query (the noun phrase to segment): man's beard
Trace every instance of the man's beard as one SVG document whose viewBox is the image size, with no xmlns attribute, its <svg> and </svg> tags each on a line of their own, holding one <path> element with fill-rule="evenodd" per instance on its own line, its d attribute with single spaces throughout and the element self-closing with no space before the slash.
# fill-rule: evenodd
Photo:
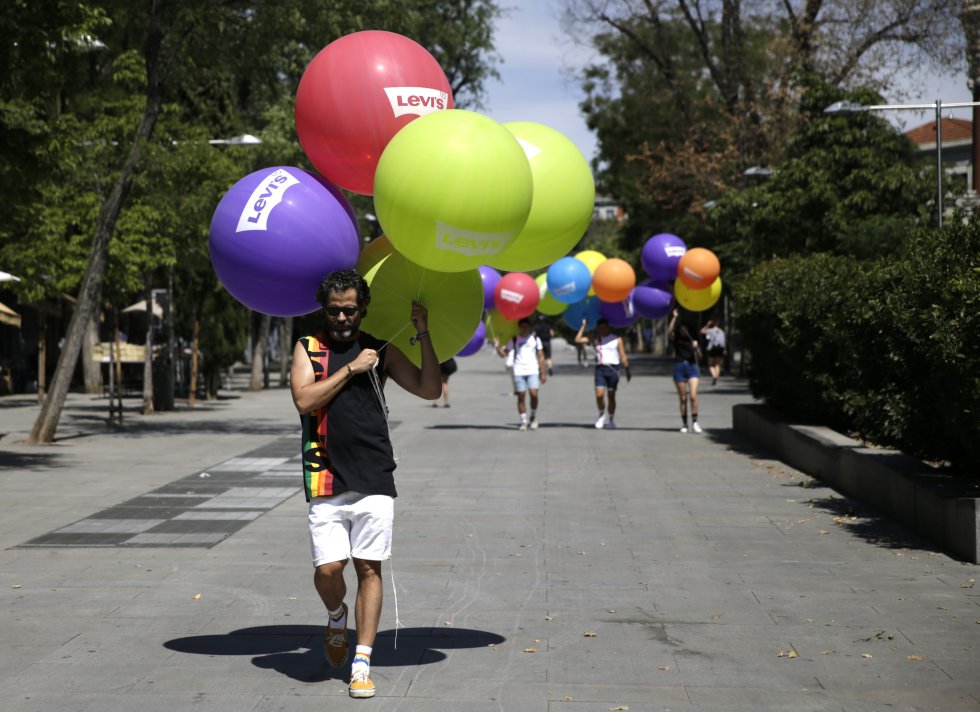
<svg viewBox="0 0 980 712">
<path fill-rule="evenodd" d="M 331 338 L 342 340 L 350 340 L 355 337 L 359 330 L 362 315 L 358 314 L 354 319 L 345 321 L 342 325 L 334 323 L 329 328 Z"/>
</svg>

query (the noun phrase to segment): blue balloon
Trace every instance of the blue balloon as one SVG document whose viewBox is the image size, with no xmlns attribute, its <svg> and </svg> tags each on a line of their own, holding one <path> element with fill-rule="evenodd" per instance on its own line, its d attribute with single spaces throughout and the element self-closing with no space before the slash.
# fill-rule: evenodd
<svg viewBox="0 0 980 712">
<path fill-rule="evenodd" d="M 572 257 L 563 257 L 550 266 L 547 271 L 546 281 L 548 291 L 555 300 L 567 304 L 574 304 L 585 299 L 591 287 L 592 276 L 587 265 L 579 259 Z"/>
<path fill-rule="evenodd" d="M 581 301 L 571 305 L 564 311 L 562 316 L 569 327 L 577 331 L 582 325 L 583 318 L 588 320 L 585 330 L 591 330 L 595 328 L 601 315 L 600 310 L 600 300 L 596 297 L 590 297 Z"/>
</svg>

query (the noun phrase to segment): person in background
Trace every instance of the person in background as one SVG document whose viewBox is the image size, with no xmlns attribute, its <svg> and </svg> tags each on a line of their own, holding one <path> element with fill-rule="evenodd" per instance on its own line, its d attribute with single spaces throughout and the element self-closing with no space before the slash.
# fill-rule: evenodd
<svg viewBox="0 0 980 712">
<path fill-rule="evenodd" d="M 698 361 L 700 350 L 695 333 L 679 317 L 679 311 L 675 307 L 668 328 L 669 337 L 674 348 L 676 361 L 673 374 L 673 378 L 679 398 L 682 425 L 679 432 L 685 433 L 689 432 L 687 419 L 688 399 L 690 399 L 691 419 L 691 430 L 696 433 L 701 433 L 702 429 L 698 422 L 698 387 L 700 376 Z"/>
<path fill-rule="evenodd" d="M 710 319 L 705 326 L 701 330 L 701 334 L 705 336 L 706 340 L 706 351 L 708 368 L 712 378 L 712 385 L 716 385 L 721 372 L 721 368 L 726 351 L 726 339 L 724 331 L 719 327 L 715 319 Z"/>
<path fill-rule="evenodd" d="M 623 339 L 617 335 L 611 333 L 608 320 L 601 317 L 597 322 L 596 334 L 591 337 L 584 335 L 588 320 L 584 318 L 575 338 L 576 344 L 592 344 L 595 354 L 595 372 L 594 381 L 596 402 L 599 413 L 594 428 L 615 429 L 616 393 L 619 380 L 619 365 L 623 365 L 628 382 L 631 378 L 629 363 L 625 350 Z M 608 416 L 606 409 L 605 400 L 608 391 Z"/>
<path fill-rule="evenodd" d="M 518 411 L 521 421 L 519 429 L 525 431 L 529 429 L 535 430 L 539 427 L 536 413 L 539 403 L 539 388 L 547 379 L 543 348 L 540 339 L 532 332 L 529 319 L 523 318 L 518 321 L 519 333 L 503 346 L 494 338 L 494 345 L 499 356 L 505 358 L 513 357 L 513 379 Z M 527 411 L 526 397 L 530 393 L 530 416 Z"/>
<path fill-rule="evenodd" d="M 555 334 L 553 329 L 549 321 L 543 318 L 539 318 L 535 323 L 533 329 L 534 333 L 540 340 L 544 354 L 545 364 L 547 368 L 547 374 L 549 377 L 553 375 L 553 367 L 551 339 Z"/>
<path fill-rule="evenodd" d="M 442 381 L 442 394 L 444 407 L 450 407 L 449 398 L 449 391 L 448 387 L 449 377 L 459 369 L 453 357 L 440 364 L 440 369 Z M 432 402 L 432 407 L 438 407 L 438 399 Z"/>
</svg>

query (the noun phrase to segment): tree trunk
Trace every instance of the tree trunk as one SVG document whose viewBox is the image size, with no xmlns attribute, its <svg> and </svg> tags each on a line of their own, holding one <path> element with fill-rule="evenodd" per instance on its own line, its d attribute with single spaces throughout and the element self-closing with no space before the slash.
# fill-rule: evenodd
<svg viewBox="0 0 980 712">
<path fill-rule="evenodd" d="M 162 97 L 160 82 L 161 49 L 164 33 L 158 14 L 163 4 L 163 0 L 151 3 L 146 50 L 147 87 L 144 111 L 127 158 L 106 201 L 101 206 L 85 271 L 79 291 L 78 299 L 68 329 L 52 382 L 49 396 L 45 399 L 27 442 L 31 444 L 52 443 L 81 349 L 83 334 L 97 307 L 108 256 L 108 246 L 145 144 L 153 132 L 161 109 Z"/>
<path fill-rule="evenodd" d="M 102 392 L 103 384 L 101 366 L 101 362 L 96 362 L 93 357 L 94 347 L 99 341 L 99 320 L 100 314 L 99 310 L 94 310 L 92 317 L 88 322 L 83 340 L 82 350 L 84 387 L 87 394 L 98 394 Z"/>
<path fill-rule="evenodd" d="M 153 310 L 152 289 L 150 279 L 146 276 L 144 293 L 147 307 L 146 312 L 145 353 L 143 375 L 143 415 L 152 415 L 154 411 L 153 394 Z"/>
<path fill-rule="evenodd" d="M 267 344 L 271 325 L 271 319 L 270 315 L 260 314 L 258 321 L 258 326 L 254 334 L 251 359 L 251 369 L 249 391 L 257 391 L 262 390 L 263 386 L 266 361 Z"/>
<path fill-rule="evenodd" d="M 198 375 L 198 356 L 200 329 L 200 321 L 196 318 L 193 325 L 193 334 L 191 362 L 188 390 L 188 407 L 192 409 L 196 404 L 197 379 Z"/>
<path fill-rule="evenodd" d="M 38 357 L 38 402 L 43 404 L 45 402 L 46 388 L 46 360 L 47 341 L 46 316 L 42 315 L 42 323 L 39 332 Z"/>
<path fill-rule="evenodd" d="M 293 317 L 284 317 L 281 322 L 279 345 L 280 373 L 279 374 L 279 386 L 282 387 L 288 385 L 288 380 L 292 349 L 291 350 L 292 340 Z"/>
</svg>

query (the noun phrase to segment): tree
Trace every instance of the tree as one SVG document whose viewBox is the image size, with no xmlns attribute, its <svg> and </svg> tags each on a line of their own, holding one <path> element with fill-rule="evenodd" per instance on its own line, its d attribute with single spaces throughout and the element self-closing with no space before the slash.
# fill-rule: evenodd
<svg viewBox="0 0 980 712">
<path fill-rule="evenodd" d="M 48 396 L 29 439 L 32 443 L 52 441 L 78 356 L 84 329 L 96 311 L 111 262 L 110 245 L 133 238 L 135 246 L 151 221 L 167 213 L 161 192 L 139 182 L 147 174 L 158 122 L 167 105 L 175 107 L 179 125 L 159 147 L 193 138 L 220 136 L 261 125 L 262 117 L 276 115 L 276 107 L 289 103 L 306 63 L 328 41 L 354 30 L 376 27 L 424 35 L 445 16 L 459 16 L 468 9 L 478 21 L 461 35 L 440 31 L 434 53 L 458 63 L 452 74 L 461 92 L 479 98 L 485 78 L 492 75 L 490 34 L 486 25 L 499 11 L 493 0 L 434 0 L 420 4 L 400 1 L 369 3 L 285 0 L 271 4 L 216 0 L 191 4 L 154 0 L 139 5 L 116 0 L 65 5 L 54 0 L 15 3 L 0 26 L 8 30 L 0 50 L 12 70 L 0 82 L 0 120 L 24 140 L 17 148 L 4 147 L 5 157 L 25 152 L 24 160 L 0 168 L 0 179 L 27 199 L 4 209 L 5 256 L 18 253 L 26 275 L 38 275 L 43 269 L 74 276 L 78 299 Z M 63 189 L 77 209 L 53 211 L 47 233 L 53 238 L 35 247 L 29 238 L 60 189 L 47 176 L 60 173 L 70 177 Z M 164 228 L 160 261 L 148 253 L 137 265 L 145 276 L 170 265 L 183 242 Z M 113 112 L 128 100 L 139 109 L 131 120 Z M 141 90 L 125 92 L 115 80 L 138 78 Z M 217 192 L 206 195 L 212 208 L 232 177 Z M 134 200 L 131 220 L 125 216 L 129 198 Z M 197 237 L 206 230 L 206 223 L 190 233 Z M 37 292 L 55 289 L 31 286 Z"/>
<path fill-rule="evenodd" d="M 947 66 L 959 61 L 963 38 L 955 26 L 956 10 L 947 0 L 784 0 L 780 3 L 751 3 L 732 0 L 566 0 L 566 25 L 574 35 L 587 37 L 605 61 L 586 68 L 582 78 L 587 97 L 582 107 L 599 140 L 598 175 L 604 187 L 622 201 L 630 217 L 626 235 L 635 244 L 652 229 L 670 228 L 725 190 L 739 187 L 746 167 L 772 165 L 783 158 L 787 138 L 795 132 L 801 91 L 796 77 L 814 74 L 839 87 L 866 86 L 885 90 L 903 68 L 927 62 Z"/>
</svg>

